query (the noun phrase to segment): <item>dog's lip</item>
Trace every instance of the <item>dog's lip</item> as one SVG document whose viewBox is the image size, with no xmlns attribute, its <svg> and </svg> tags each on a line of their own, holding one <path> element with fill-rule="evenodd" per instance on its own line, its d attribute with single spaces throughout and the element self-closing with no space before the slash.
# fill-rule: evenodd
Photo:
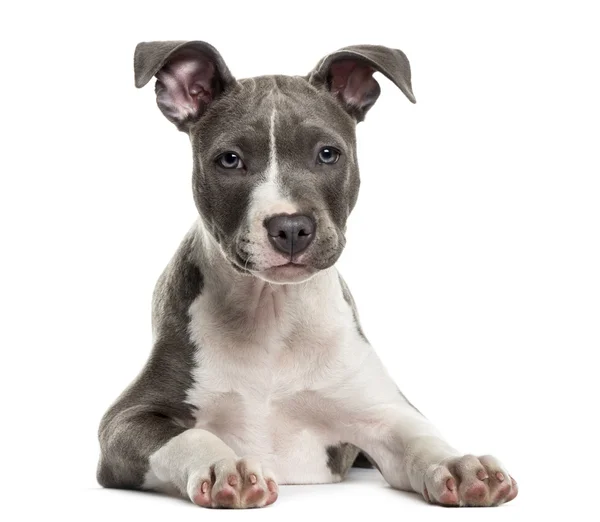
<svg viewBox="0 0 600 522">
<path fill-rule="evenodd" d="M 309 265 L 290 261 L 278 265 L 274 265 L 268 268 L 261 270 L 260 273 L 261 274 L 274 282 L 287 282 L 303 280 L 315 273 L 315 269 Z"/>
<path fill-rule="evenodd" d="M 272 273 L 279 273 L 283 274 L 288 273 L 299 273 L 306 272 L 311 270 L 311 268 L 308 264 L 300 263 L 292 261 L 288 261 L 288 262 L 270 266 L 265 268 L 261 270 L 261 272 Z"/>
<path fill-rule="evenodd" d="M 307 266 L 306 264 L 293 261 L 289 261 L 286 263 L 281 264 L 277 265 L 274 265 L 268 268 L 271 269 L 284 268 L 291 267 L 306 268 Z"/>
<path fill-rule="evenodd" d="M 242 255 L 241 255 L 239 251 L 235 251 L 235 257 L 233 260 L 234 264 L 235 264 L 244 270 L 251 270 L 253 267 L 253 263 L 249 261 L 250 260 Z"/>
</svg>

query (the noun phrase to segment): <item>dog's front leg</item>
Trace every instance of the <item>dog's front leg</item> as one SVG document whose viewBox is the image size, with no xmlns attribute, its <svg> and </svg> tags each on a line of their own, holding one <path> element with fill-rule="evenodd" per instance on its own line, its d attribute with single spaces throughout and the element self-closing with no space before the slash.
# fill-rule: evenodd
<svg viewBox="0 0 600 522">
<path fill-rule="evenodd" d="M 389 484 L 399 489 L 412 490 L 421 494 L 430 502 L 445 505 L 493 506 L 510 501 L 517 495 L 517 484 L 498 460 L 490 456 L 477 457 L 460 453 L 448 444 L 433 425 L 407 401 L 394 384 L 373 351 L 361 365 L 360 372 L 352 380 L 353 393 L 343 389 L 343 400 L 349 421 L 346 427 L 348 441 L 365 451 L 376 464 Z"/>
<path fill-rule="evenodd" d="M 203 429 L 189 429 L 174 438 L 149 457 L 149 467 L 151 475 L 160 481 L 172 484 L 187 495 L 196 504 L 206 507 L 259 507 L 273 503 L 277 497 L 277 486 L 271 473 L 263 468 L 258 460 L 251 458 L 239 458 L 231 448 L 215 435 Z"/>
<path fill-rule="evenodd" d="M 100 434 L 102 454 L 98 471 L 99 482 L 106 487 L 135 488 L 163 491 L 176 491 L 201 506 L 238 508 L 261 507 L 273 503 L 277 498 L 277 486 L 273 474 L 253 458 L 241 458 L 217 436 L 206 430 L 193 428 L 184 429 L 158 409 L 152 407 L 136 406 L 120 409 L 118 402 L 114 409 L 108 412 L 101 425 Z"/>
</svg>

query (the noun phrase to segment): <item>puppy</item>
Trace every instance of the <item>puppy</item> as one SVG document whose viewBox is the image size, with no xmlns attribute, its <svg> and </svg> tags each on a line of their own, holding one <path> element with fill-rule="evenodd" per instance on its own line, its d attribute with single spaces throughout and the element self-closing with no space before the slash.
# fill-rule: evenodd
<svg viewBox="0 0 600 522">
<path fill-rule="evenodd" d="M 156 285 L 153 301 L 154 348 L 144 369 L 102 418 L 99 434 L 101 453 L 97 480 L 105 487 L 153 490 L 181 494 L 202 507 L 250 508 L 268 506 L 277 500 L 278 485 L 340 482 L 354 463 L 372 462 L 393 488 L 416 491 L 428 502 L 452 506 L 495 506 L 514 499 L 518 486 L 501 463 L 491 456 L 462 455 L 447 444 L 431 423 L 400 393 L 362 331 L 351 293 L 334 265 L 345 245 L 346 220 L 356 203 L 359 187 L 355 129 L 381 93 L 373 72 L 383 73 L 414 103 L 409 62 L 401 51 L 379 46 L 350 46 L 325 56 L 307 76 L 266 76 L 235 80 L 217 49 L 202 41 L 139 43 L 134 60 L 136 87 L 142 87 L 155 77 L 156 100 L 162 114 L 190 137 L 193 156 L 193 196 L 199 215 Z"/>
</svg>

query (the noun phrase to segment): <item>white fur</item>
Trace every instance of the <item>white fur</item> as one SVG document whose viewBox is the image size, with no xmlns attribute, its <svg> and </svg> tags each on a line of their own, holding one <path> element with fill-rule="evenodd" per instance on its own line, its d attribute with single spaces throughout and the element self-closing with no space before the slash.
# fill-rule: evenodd
<svg viewBox="0 0 600 522">
<path fill-rule="evenodd" d="M 271 114 L 270 123 L 269 137 L 270 141 L 269 156 L 269 166 L 267 172 L 267 180 L 276 184 L 278 172 L 277 155 L 277 151 L 275 131 L 275 123 L 277 111 L 275 107 L 274 107 Z"/>
<path fill-rule="evenodd" d="M 203 430 L 188 429 L 172 439 L 152 455 L 149 460 L 150 468 L 145 477 L 144 484 L 145 488 L 171 493 L 175 490 L 183 494 L 190 494 L 190 490 L 198 486 L 195 476 L 207 472 L 210 465 L 220 460 L 235 458 L 233 450 L 213 434 Z"/>
<path fill-rule="evenodd" d="M 330 428 L 322 425 L 322 420 L 314 414 L 324 407 L 320 402 L 321 396 L 314 391 L 342 378 L 346 367 L 337 363 L 346 345 L 345 339 L 354 337 L 351 311 L 343 299 L 335 270 L 331 269 L 299 285 L 272 285 L 256 278 L 245 277 L 240 279 L 227 298 L 240 304 L 240 313 L 248 312 L 248 323 L 238 323 L 235 328 L 224 325 L 221 319 L 221 296 L 203 292 L 190 307 L 190 336 L 198 348 L 194 387 L 188 392 L 188 402 L 198 408 L 197 426 L 215 433 L 239 455 L 255 455 L 274 471 L 280 483 L 330 482 L 335 479 L 326 465 L 326 446 L 340 443 L 340 435 Z M 334 413 L 328 410 L 327 417 Z"/>
</svg>

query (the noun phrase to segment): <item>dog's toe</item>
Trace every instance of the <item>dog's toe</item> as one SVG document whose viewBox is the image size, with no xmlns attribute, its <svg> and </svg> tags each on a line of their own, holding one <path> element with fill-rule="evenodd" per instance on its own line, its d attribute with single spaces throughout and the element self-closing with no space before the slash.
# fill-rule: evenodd
<svg viewBox="0 0 600 522">
<path fill-rule="evenodd" d="M 248 457 L 240 459 L 224 459 L 217 462 L 205 470 L 193 474 L 188 485 L 188 493 L 193 502 L 201 507 L 222 508 L 250 508 L 267 506 L 276 501 L 278 489 L 272 473 L 264 471 L 258 459 Z"/>
<path fill-rule="evenodd" d="M 432 466 L 425 475 L 423 496 L 429 502 L 447 506 L 495 506 L 508 502 L 517 496 L 518 489 L 515 481 L 495 458 L 490 456 L 478 457 L 470 455 L 449 459 L 436 466 Z"/>
</svg>

